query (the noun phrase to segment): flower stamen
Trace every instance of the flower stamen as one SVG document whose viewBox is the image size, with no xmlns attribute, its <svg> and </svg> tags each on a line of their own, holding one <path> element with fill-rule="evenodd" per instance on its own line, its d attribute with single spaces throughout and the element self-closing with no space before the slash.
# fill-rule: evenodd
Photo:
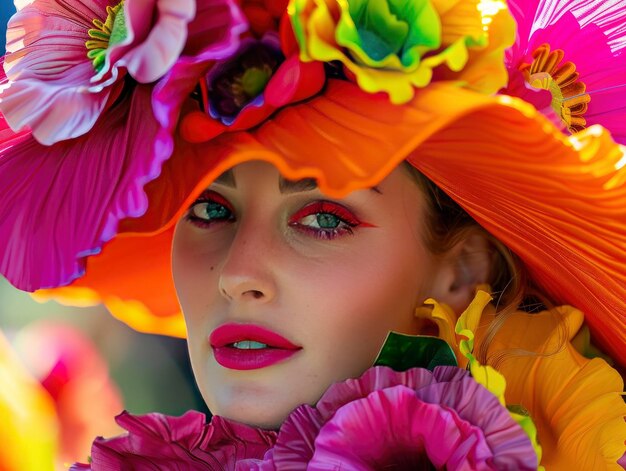
<svg viewBox="0 0 626 471">
<path fill-rule="evenodd" d="M 571 133 L 579 132 L 586 127 L 586 120 L 584 116 L 588 108 L 588 104 L 592 99 L 586 91 L 586 85 L 579 78 L 579 74 L 576 70 L 576 66 L 571 62 L 562 63 L 565 54 L 561 49 L 550 51 L 549 44 L 543 44 L 533 52 L 533 63 L 523 63 L 518 69 L 524 74 L 527 83 L 534 88 L 546 90 L 550 92 L 552 96 L 551 106 L 555 112 L 563 121 Z"/>
<path fill-rule="evenodd" d="M 93 29 L 89 29 L 88 34 L 91 39 L 84 44 L 88 50 L 87 57 L 92 60 L 95 71 L 99 73 L 104 66 L 106 61 L 106 52 L 110 46 L 120 43 L 127 37 L 127 30 L 124 9 L 124 0 L 112 7 L 106 6 L 107 17 L 104 22 L 99 19 L 93 19 L 92 24 L 96 27 Z"/>
</svg>

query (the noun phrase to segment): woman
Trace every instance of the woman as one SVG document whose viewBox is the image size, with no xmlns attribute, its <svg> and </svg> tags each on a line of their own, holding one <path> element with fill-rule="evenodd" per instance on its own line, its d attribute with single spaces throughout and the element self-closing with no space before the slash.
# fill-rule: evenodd
<svg viewBox="0 0 626 471">
<path fill-rule="evenodd" d="M 3 214 L 3 273 L 20 288 L 31 290 L 69 285 L 39 295 L 104 301 L 112 313 L 140 330 L 185 335 L 180 313 L 184 315 L 194 373 L 207 404 L 217 416 L 209 426 L 194 414 L 180 418 L 120 416 L 130 436 L 93 442 L 92 468 L 175 464 L 256 469 L 321 469 L 421 465 L 459 469 L 572 469 L 615 469 L 624 452 L 624 408 L 621 377 L 603 359 L 586 360 L 570 342 L 582 329 L 582 310 L 596 343 L 619 363 L 624 364 L 625 235 L 623 150 L 601 126 L 578 132 L 588 124 L 609 123 L 605 99 L 595 106 L 593 93 L 614 90 L 592 75 L 582 81 L 563 54 L 541 45 L 515 59 L 514 22 L 504 5 L 497 2 L 414 2 L 406 9 L 396 2 L 218 2 L 127 2 L 75 2 L 70 7 L 39 1 L 22 7 L 11 23 L 0 109 L 12 130 L 4 129 L 0 181 L 9 189 Z M 559 2 L 542 6 L 553 10 L 547 30 L 562 24 L 594 39 L 600 24 L 615 76 L 620 69 L 618 35 L 625 21 L 618 7 L 585 8 L 582 2 L 565 15 Z M 514 77 L 534 89 L 546 118 L 525 101 L 494 93 L 506 86 L 515 90 Z M 29 187 L 45 188 L 46 206 L 36 204 L 41 195 L 14 181 L 28 169 Z M 530 316 L 516 310 L 536 308 L 573 304 Z M 527 4 L 513 5 L 522 32 Z M 373 416 L 386 426 L 366 423 Z M 419 337 L 395 337 L 390 331 Z"/>
</svg>

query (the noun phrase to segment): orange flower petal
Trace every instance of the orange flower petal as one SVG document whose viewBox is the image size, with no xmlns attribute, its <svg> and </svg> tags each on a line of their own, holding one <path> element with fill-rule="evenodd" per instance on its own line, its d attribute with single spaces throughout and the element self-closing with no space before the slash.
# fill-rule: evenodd
<svg viewBox="0 0 626 471">
<path fill-rule="evenodd" d="M 590 360 L 583 357 L 577 352 L 570 342 L 582 325 L 584 314 L 573 308 L 565 306 L 537 314 L 516 313 L 508 318 L 489 346 L 489 353 L 496 362 L 497 369 L 505 376 L 507 382 L 506 403 L 518 404 L 528 410 L 537 427 L 539 440 L 544 452 L 542 463 L 548 470 L 618 470 L 622 468 L 616 462 L 623 455 L 626 436 L 626 405 L 621 396 L 624 385 L 620 375 L 603 360 L 597 358 Z"/>
</svg>

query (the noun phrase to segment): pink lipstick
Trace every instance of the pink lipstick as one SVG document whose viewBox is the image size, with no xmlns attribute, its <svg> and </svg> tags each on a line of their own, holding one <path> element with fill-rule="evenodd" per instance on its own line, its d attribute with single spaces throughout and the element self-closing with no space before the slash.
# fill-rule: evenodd
<svg viewBox="0 0 626 471">
<path fill-rule="evenodd" d="M 298 352 L 301 348 L 280 335 L 266 328 L 257 325 L 228 323 L 216 328 L 209 337 L 209 342 L 213 349 L 215 358 L 218 363 L 226 368 L 238 370 L 247 370 L 263 368 L 285 360 Z"/>
</svg>

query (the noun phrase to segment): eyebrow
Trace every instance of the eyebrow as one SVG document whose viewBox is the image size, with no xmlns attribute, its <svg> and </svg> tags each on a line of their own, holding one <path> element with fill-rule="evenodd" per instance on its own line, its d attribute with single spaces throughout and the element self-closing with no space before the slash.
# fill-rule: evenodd
<svg viewBox="0 0 626 471">
<path fill-rule="evenodd" d="M 317 189 L 317 184 L 315 179 L 311 178 L 306 178 L 298 180 L 288 180 L 281 175 L 279 178 L 279 190 L 281 194 L 287 194 L 310 191 Z M 235 189 L 237 187 L 235 178 L 231 168 L 216 178 L 215 182 Z M 371 190 L 379 194 L 383 194 L 378 187 L 372 187 Z"/>
</svg>

